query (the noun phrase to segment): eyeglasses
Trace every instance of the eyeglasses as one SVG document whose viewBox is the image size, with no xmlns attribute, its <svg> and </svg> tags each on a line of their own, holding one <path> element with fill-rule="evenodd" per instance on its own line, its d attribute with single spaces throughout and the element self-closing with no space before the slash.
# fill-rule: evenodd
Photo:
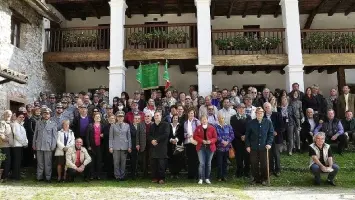
<svg viewBox="0 0 355 200">
<path fill-rule="evenodd" d="M 252 92 L 250 93 L 256 94 L 258 92 Z"/>
</svg>

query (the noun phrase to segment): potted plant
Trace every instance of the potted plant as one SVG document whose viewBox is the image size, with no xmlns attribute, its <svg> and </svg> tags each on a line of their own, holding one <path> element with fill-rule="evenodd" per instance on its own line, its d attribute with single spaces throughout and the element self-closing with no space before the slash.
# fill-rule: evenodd
<svg viewBox="0 0 355 200">
<path fill-rule="evenodd" d="M 215 44 L 218 46 L 219 50 L 230 50 L 234 49 L 234 44 L 232 38 L 220 38 L 216 40 L 215 39 Z"/>
<path fill-rule="evenodd" d="M 141 31 L 137 32 L 134 32 L 129 35 L 128 38 L 129 43 L 132 45 L 138 46 L 139 45 L 143 45 L 147 43 L 147 39 L 149 39 L 146 34 Z"/>
<path fill-rule="evenodd" d="M 87 44 L 94 43 L 96 40 L 97 42 L 98 37 L 97 33 L 93 33 L 81 32 L 80 33 L 76 32 L 64 32 L 63 35 L 63 39 L 66 45 L 69 46 L 73 46 L 81 44 Z"/>
<path fill-rule="evenodd" d="M 0 151 L 0 167 L 2 163 L 2 160 L 3 162 L 6 158 L 6 155 L 1 152 L 1 148 Z M 3 170 L 4 169 L 0 169 L 0 178 L 2 176 Z"/>
<path fill-rule="evenodd" d="M 184 31 L 180 29 L 174 29 L 168 32 L 168 40 L 169 44 L 179 44 L 186 43 L 187 39 L 189 38 L 187 33 Z"/>
</svg>

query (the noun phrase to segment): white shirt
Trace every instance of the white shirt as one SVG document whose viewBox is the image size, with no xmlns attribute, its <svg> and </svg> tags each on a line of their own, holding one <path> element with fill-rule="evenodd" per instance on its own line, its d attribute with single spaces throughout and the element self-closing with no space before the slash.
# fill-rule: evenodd
<svg viewBox="0 0 355 200">
<path fill-rule="evenodd" d="M 193 121 L 192 119 L 192 121 L 188 120 L 187 121 L 187 132 L 185 136 L 186 137 L 185 142 L 185 144 L 191 143 L 191 138 L 188 137 L 193 135 L 192 125 Z"/>
<path fill-rule="evenodd" d="M 176 135 L 177 126 L 180 124 L 178 122 L 177 125 L 174 127 L 173 123 L 171 123 L 172 131 L 173 136 L 177 136 Z M 178 139 L 178 138 L 175 138 L 176 142 L 180 141 Z M 173 140 L 175 140 L 171 138 L 170 141 L 171 142 Z"/>
<path fill-rule="evenodd" d="M 224 108 L 220 110 L 219 113 L 220 114 L 224 117 L 225 121 L 226 124 L 229 125 L 230 125 L 230 120 L 231 116 L 236 115 L 236 111 L 234 109 L 230 108 L 228 110 Z"/>
<path fill-rule="evenodd" d="M 313 132 L 315 128 L 316 124 L 313 118 L 309 119 L 308 120 L 308 121 L 310 125 L 310 132 Z"/>
<path fill-rule="evenodd" d="M 348 100 L 349 94 L 344 94 L 345 100 L 345 111 L 349 110 L 348 109 Z"/>
</svg>

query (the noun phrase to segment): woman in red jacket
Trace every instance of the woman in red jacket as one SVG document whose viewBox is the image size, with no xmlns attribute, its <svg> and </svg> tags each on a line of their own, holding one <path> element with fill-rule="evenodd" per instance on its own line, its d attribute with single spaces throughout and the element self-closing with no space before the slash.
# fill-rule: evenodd
<svg viewBox="0 0 355 200">
<path fill-rule="evenodd" d="M 204 179 L 207 184 L 211 184 L 210 179 L 209 181 L 211 169 L 211 163 L 213 155 L 216 150 L 217 133 L 214 127 L 213 126 L 208 124 L 207 115 L 202 115 L 200 121 L 201 119 L 201 125 L 200 125 L 195 129 L 193 137 L 197 142 L 196 150 L 198 153 L 199 163 L 199 180 L 198 184 L 202 184 Z"/>
</svg>

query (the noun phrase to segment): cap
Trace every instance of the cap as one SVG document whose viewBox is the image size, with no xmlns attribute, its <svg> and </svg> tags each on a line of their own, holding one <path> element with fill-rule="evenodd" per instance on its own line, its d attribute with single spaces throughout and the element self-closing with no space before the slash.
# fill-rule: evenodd
<svg viewBox="0 0 355 200">
<path fill-rule="evenodd" d="M 108 104 L 106 107 L 106 109 L 113 109 L 112 105 Z"/>
<path fill-rule="evenodd" d="M 68 102 L 64 97 L 61 101 L 62 105 L 63 103 L 67 104 Z"/>
<path fill-rule="evenodd" d="M 80 108 L 86 108 L 88 107 L 84 104 L 83 104 L 78 107 Z"/>
<path fill-rule="evenodd" d="M 55 98 L 56 97 L 55 94 L 50 94 L 49 97 L 51 98 Z"/>
<path fill-rule="evenodd" d="M 122 111 L 118 111 L 116 114 L 116 116 L 122 116 L 122 117 L 126 114 Z"/>
<path fill-rule="evenodd" d="M 56 106 L 56 108 L 63 108 L 63 107 L 62 103 L 58 103 Z"/>
<path fill-rule="evenodd" d="M 47 107 L 45 108 L 42 107 L 42 114 L 45 113 L 51 113 L 52 112 L 50 108 Z"/>
<path fill-rule="evenodd" d="M 105 85 L 101 85 L 100 84 L 99 89 L 106 89 L 106 86 Z"/>
<path fill-rule="evenodd" d="M 93 112 L 99 112 L 99 111 L 96 107 L 95 109 L 94 107 Z"/>
</svg>

